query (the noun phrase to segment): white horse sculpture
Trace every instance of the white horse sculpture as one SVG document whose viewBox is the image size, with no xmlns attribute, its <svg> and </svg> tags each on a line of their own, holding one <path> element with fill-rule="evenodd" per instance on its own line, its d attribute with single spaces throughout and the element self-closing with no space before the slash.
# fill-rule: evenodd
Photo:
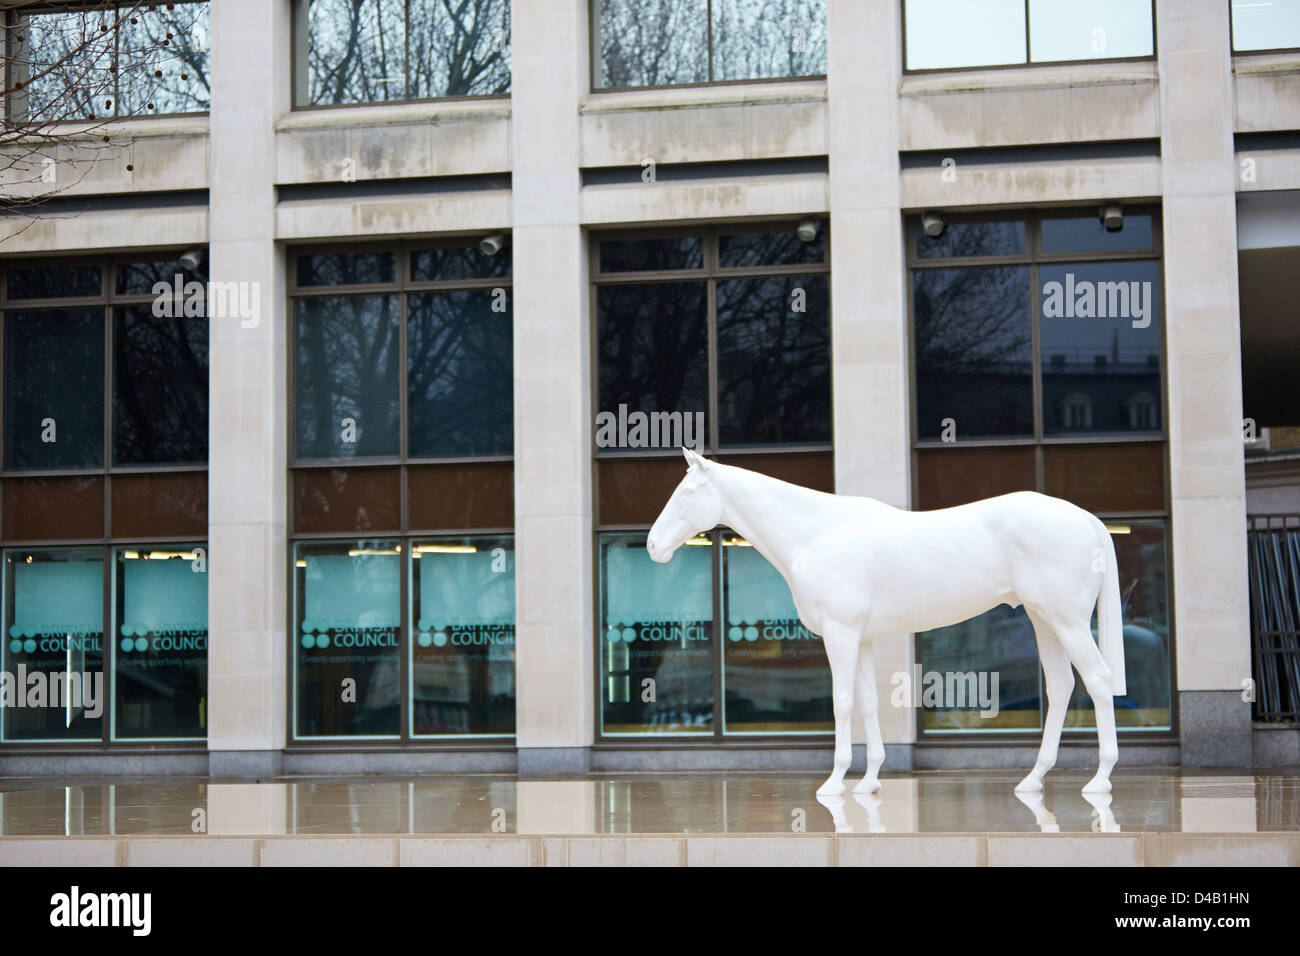
<svg viewBox="0 0 1300 956">
<path fill-rule="evenodd" d="M 1002 604 L 1024 606 L 1034 627 L 1050 704 L 1035 768 L 1015 788 L 1021 792 L 1042 791 L 1042 779 L 1054 764 L 1077 668 L 1094 703 L 1099 739 L 1099 770 L 1083 789 L 1086 794 L 1110 791 L 1109 775 L 1118 757 L 1113 697 L 1126 694 L 1121 608 L 1115 552 L 1108 530 L 1097 517 L 1065 501 L 1033 492 L 1018 492 L 941 510 L 908 513 L 870 498 L 829 495 L 704 458 L 684 448 L 689 469 L 649 532 L 646 548 L 653 561 L 665 563 L 685 541 L 722 523 L 740 533 L 779 571 L 789 586 L 802 624 L 822 638 L 831 669 L 835 732 L 834 769 L 817 794 L 842 794 L 851 756 L 851 721 L 855 697 L 866 720 L 867 772 L 853 792 L 877 792 L 885 752 L 879 725 L 872 641 L 956 624 Z M 1093 606 L 1099 602 L 1100 651 L 1090 629 Z"/>
</svg>

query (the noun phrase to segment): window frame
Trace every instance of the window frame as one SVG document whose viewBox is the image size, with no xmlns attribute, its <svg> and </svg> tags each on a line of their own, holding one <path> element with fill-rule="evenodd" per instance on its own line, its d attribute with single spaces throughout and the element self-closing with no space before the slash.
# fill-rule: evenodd
<svg viewBox="0 0 1300 956">
<path fill-rule="evenodd" d="M 666 228 L 591 230 L 588 244 L 590 372 L 592 407 L 591 453 L 593 460 L 628 458 L 635 460 L 678 457 L 678 450 L 600 448 L 596 443 L 594 420 L 599 394 L 598 290 L 603 286 L 691 281 L 704 282 L 707 288 L 707 332 L 708 396 L 706 414 L 707 441 L 699 453 L 706 455 L 791 454 L 834 451 L 833 421 L 830 440 L 822 443 L 719 445 L 717 323 L 716 283 L 733 279 L 773 276 L 825 275 L 829 284 L 832 273 L 832 245 L 829 239 L 830 215 L 820 213 L 805 217 L 747 220 L 718 225 L 676 226 Z M 803 218 L 815 218 L 825 241 L 826 255 L 822 263 L 752 266 L 723 268 L 719 264 L 719 238 L 747 231 L 776 231 L 788 225 L 792 231 Z M 662 239 L 663 238 L 702 237 L 702 264 L 700 269 L 601 273 L 599 266 L 599 245 L 603 241 Z M 833 302 L 828 298 L 828 382 L 833 403 L 834 375 Z"/>
<path fill-rule="evenodd" d="M 1228 0 L 1229 8 L 1228 12 L 1229 52 L 1230 57 L 1290 54 L 1300 54 L 1300 40 L 1296 45 L 1283 47 L 1274 47 L 1265 49 L 1237 50 L 1235 44 L 1234 14 L 1233 12 L 1234 0 Z"/>
<path fill-rule="evenodd" d="M 209 109 L 180 112 L 149 112 L 122 115 L 117 112 L 120 101 L 118 82 L 120 73 L 114 69 L 113 115 L 97 116 L 92 119 L 81 117 L 67 117 L 55 120 L 36 117 L 22 120 L 32 125 L 40 126 L 89 123 L 98 125 L 120 122 L 124 123 L 145 120 L 209 116 L 211 112 L 211 86 L 209 85 Z M 6 48 L 17 17 L 26 13 L 38 13 L 93 12 L 92 0 L 55 0 L 55 5 L 6 8 L 0 21 L 4 29 L 4 38 L 0 45 Z M 12 61 L 7 55 L 2 81 L 6 90 L 12 88 Z M 6 120 L 15 120 L 12 97 L 5 96 L 3 109 Z M 211 0 L 175 0 L 183 4 L 202 4 L 211 9 Z M 115 0 L 114 11 L 133 5 L 133 0 Z M 115 67 L 119 51 L 115 41 L 114 50 Z M 211 47 L 207 54 L 211 58 Z"/>
<path fill-rule="evenodd" d="M 102 550 L 104 709 L 101 740 L 0 740 L 0 754 L 30 754 L 39 749 L 57 753 L 118 753 L 132 751 L 185 754 L 208 753 L 207 737 L 117 739 L 114 735 L 116 719 L 115 591 L 116 553 L 123 550 L 159 545 L 203 547 L 210 565 L 210 523 L 202 534 L 114 536 L 113 531 L 112 482 L 115 476 L 146 476 L 202 473 L 207 481 L 209 461 L 201 464 L 116 466 L 113 459 L 112 419 L 114 308 L 120 305 L 152 303 L 152 294 L 118 295 L 114 281 L 116 265 L 150 261 L 176 260 L 184 249 L 173 247 L 153 247 L 132 252 L 87 258 L 81 255 L 40 255 L 0 258 L 0 397 L 3 393 L 5 322 L 9 310 L 54 309 L 67 307 L 102 308 L 105 340 L 104 385 L 104 455 L 99 468 L 9 470 L 3 464 L 4 442 L 0 440 L 0 488 L 6 480 L 53 478 L 97 478 L 103 481 L 104 519 L 102 534 L 94 537 L 20 540 L 3 537 L 3 497 L 0 497 L 0 555 L 21 551 Z M 32 266 L 61 265 L 86 265 L 94 263 L 100 268 L 101 290 L 97 296 L 9 300 L 7 272 L 12 265 Z M 0 575 L 0 608 L 9 597 Z M 0 400 L 0 435 L 3 431 L 4 402 Z"/>
<path fill-rule="evenodd" d="M 821 444 L 717 446 L 717 413 L 716 296 L 712 288 L 717 281 L 754 276 L 824 274 L 829 284 L 833 271 L 830 214 L 821 212 L 800 216 L 746 218 L 724 222 L 589 230 L 587 236 L 589 363 L 592 424 L 599 398 L 598 290 L 601 286 L 666 281 L 704 281 L 708 286 L 708 343 L 709 381 L 708 440 L 700 454 L 725 462 L 735 457 L 818 455 L 834 456 L 834 430 L 830 442 Z M 592 595 L 593 671 L 591 675 L 593 750 L 663 749 L 761 749 L 776 746 L 817 751 L 831 747 L 834 731 L 768 732 L 752 731 L 724 733 L 725 622 L 723 618 L 723 537 L 740 535 L 736 530 L 720 526 L 705 533 L 713 543 L 711 552 L 713 722 L 708 733 L 604 733 L 603 724 L 605 643 L 601 612 L 605 579 L 602 564 L 602 539 L 607 535 L 648 533 L 650 523 L 608 523 L 600 521 L 600 462 L 612 460 L 682 460 L 677 449 L 660 450 L 604 449 L 596 445 L 594 426 L 591 431 Z M 719 264 L 719 238 L 747 231 L 791 229 L 806 218 L 816 219 L 827 251 L 822 263 L 722 268 Z M 612 240 L 640 240 L 699 236 L 703 240 L 701 265 L 699 269 L 602 273 L 599 268 L 600 242 Z M 828 314 L 829 385 L 834 396 L 834 346 L 832 314 Z"/>
<path fill-rule="evenodd" d="M 1167 300 L 1165 277 L 1162 209 L 1158 204 L 1125 205 L 1124 215 L 1150 215 L 1152 222 L 1152 243 L 1148 249 L 1107 251 L 1043 253 L 1041 221 L 1096 214 L 1096 206 L 1053 206 L 998 210 L 967 214 L 945 214 L 948 224 L 1002 221 L 1024 221 L 1026 242 L 1023 254 L 921 259 L 917 252 L 920 212 L 904 213 L 909 465 L 909 501 L 915 503 L 919 496 L 919 453 L 956 449 L 1032 448 L 1034 453 L 1035 489 L 1045 493 L 1045 448 L 1120 445 L 1160 445 L 1164 507 L 1158 510 L 1104 511 L 1096 513 L 1102 521 L 1162 521 L 1166 552 L 1166 598 L 1169 617 L 1169 654 L 1170 728 L 1163 730 L 1141 728 L 1121 731 L 1123 739 L 1133 744 L 1175 744 L 1179 738 L 1175 574 L 1170 463 Z M 1041 297 L 1039 266 L 1138 260 L 1157 262 L 1159 271 L 1161 430 L 1135 435 L 1045 436 L 1042 402 Z M 914 272 L 927 269 L 946 269 L 1012 264 L 1029 270 L 1034 435 L 1026 438 L 961 439 L 953 442 L 918 438 Z M 1009 741 L 1027 740 L 1035 730 L 932 731 L 925 727 L 925 708 L 916 705 L 914 719 L 917 745 L 928 747 L 1007 745 Z M 1092 729 L 1067 727 L 1063 741 L 1087 746 Z M 914 662 L 922 661 L 921 634 L 911 636 Z M 1045 711 L 1045 692 L 1040 665 L 1040 724 Z"/>
<path fill-rule="evenodd" d="M 1157 17 L 1156 0 L 1151 0 L 1152 54 L 1130 57 L 1104 57 L 1098 58 L 1036 61 L 1032 59 L 1031 30 L 1029 11 L 1030 0 L 1024 0 L 1025 18 L 1025 38 L 1026 60 L 1014 63 L 926 68 L 909 68 L 907 60 L 907 27 L 906 0 L 899 0 L 900 34 L 899 60 L 902 76 L 937 74 L 986 70 L 1000 70 L 1069 65 L 1089 65 L 1115 63 L 1157 62 L 1159 58 L 1159 33 Z"/>
<path fill-rule="evenodd" d="M 300 95 L 304 100 L 308 93 L 302 86 L 307 80 L 308 33 L 306 19 L 309 0 L 293 0 L 291 11 L 290 40 L 290 112 L 381 107 L 405 104 L 430 104 L 510 100 L 513 94 L 513 46 L 509 45 L 511 51 L 510 62 L 511 90 L 503 93 L 475 94 L 435 97 L 402 97 L 386 100 L 371 100 L 354 102 L 315 104 L 300 101 Z M 403 65 L 404 92 L 410 89 L 409 29 L 410 17 L 410 0 L 403 0 L 404 54 Z M 507 0 L 506 8 L 510 14 L 510 28 L 507 32 L 508 45 L 513 33 L 513 0 Z"/>
<path fill-rule="evenodd" d="M 598 5 L 602 0 L 587 0 L 589 79 L 588 94 L 662 90 L 699 89 L 713 87 L 798 82 L 826 82 L 827 73 L 810 74 L 801 76 L 767 77 L 727 80 L 708 80 L 700 82 L 635 86 L 599 86 L 597 82 L 602 62 L 602 52 L 598 41 L 600 35 Z M 704 0 L 706 4 L 707 74 L 713 76 L 713 35 L 712 0 Z"/>
<path fill-rule="evenodd" d="M 407 332 L 409 293 L 506 288 L 513 322 L 513 261 L 509 276 L 493 278 L 420 281 L 410 280 L 410 253 L 431 248 L 462 248 L 475 245 L 482 232 L 395 241 L 314 242 L 288 247 L 286 257 L 286 468 L 286 636 L 286 752 L 305 753 L 337 751 L 400 752 L 461 750 L 514 752 L 516 734 L 412 735 L 412 651 L 411 590 L 413 583 L 411 548 L 417 544 L 490 536 L 510 539 L 516 556 L 518 537 L 515 525 L 447 529 L 413 528 L 409 504 L 409 472 L 412 467 L 516 463 L 513 449 L 510 455 L 472 456 L 445 458 L 413 458 L 408 455 Z M 298 646 L 296 545 L 354 542 L 389 539 L 400 544 L 399 699 L 399 733 L 395 736 L 297 736 L 297 660 Z M 297 459 L 297 412 L 295 396 L 296 332 L 294 299 L 343 295 L 377 294 L 398 295 L 399 341 L 399 453 L 395 456 L 367 458 Z M 397 528 L 374 532 L 300 531 L 295 526 L 295 483 L 297 472 L 357 471 L 364 468 L 399 469 L 399 515 Z M 393 282 L 344 285 L 299 286 L 297 263 L 299 255 L 391 252 L 395 257 Z M 512 256 L 510 229 L 501 229 L 508 242 L 496 255 Z"/>
</svg>

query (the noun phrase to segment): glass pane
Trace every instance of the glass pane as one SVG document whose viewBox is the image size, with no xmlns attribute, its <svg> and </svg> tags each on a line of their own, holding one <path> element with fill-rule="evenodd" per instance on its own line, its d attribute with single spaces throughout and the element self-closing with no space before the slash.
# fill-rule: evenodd
<svg viewBox="0 0 1300 956">
<path fill-rule="evenodd" d="M 1114 700 L 1117 727 L 1139 730 L 1161 730 L 1171 728 L 1171 683 L 1167 548 L 1165 525 L 1162 521 L 1125 521 L 1108 521 L 1116 551 L 1123 608 L 1124 653 L 1127 694 Z M 1065 726 L 1068 730 L 1095 730 L 1095 717 L 1091 698 L 1077 675 Z M 1096 636 L 1096 622 L 1094 614 L 1093 631 Z"/>
<path fill-rule="evenodd" d="M 826 73 L 826 0 L 712 0 L 713 81 L 820 75 Z"/>
<path fill-rule="evenodd" d="M 395 540 L 367 540 L 342 543 L 300 543 L 295 546 L 295 737 L 397 736 L 399 732 L 400 575 L 401 547 Z"/>
<path fill-rule="evenodd" d="M 294 511 L 294 531 L 298 533 L 361 533 L 394 532 L 400 530 L 400 473 L 398 467 L 373 468 L 296 470 L 293 475 Z"/>
<path fill-rule="evenodd" d="M 602 733 L 614 735 L 711 734 L 713 721 L 712 584 L 712 543 L 705 539 L 681 547 L 669 564 L 653 563 L 645 550 L 646 534 L 601 535 L 601 675 Z"/>
<path fill-rule="evenodd" d="M 419 531 L 429 531 L 510 528 L 514 527 L 514 465 L 508 462 L 409 466 L 407 470 L 409 529 Z"/>
<path fill-rule="evenodd" d="M 504 288 L 431 293 L 411 293 L 408 298 L 408 455 L 432 458 L 510 454 L 513 446 L 513 413 L 512 316 L 509 290 Z"/>
<path fill-rule="evenodd" d="M 1152 217 L 1147 214 L 1125 213 L 1121 230 L 1111 232 L 1106 229 L 1099 216 L 1091 216 L 1043 220 L 1041 238 L 1043 252 L 1048 253 L 1083 251 L 1120 251 L 1149 249 L 1153 247 Z"/>
<path fill-rule="evenodd" d="M 950 507 L 1015 491 L 1037 490 L 1035 455 L 1032 447 L 997 448 L 981 448 L 925 450 L 917 451 L 917 510 L 931 510 Z"/>
<path fill-rule="evenodd" d="M 952 438 L 1028 437 L 1033 435 L 1032 376 L 1032 346 L 1029 269 L 1025 267 L 918 270 L 913 273 L 914 342 L 918 438 L 923 439 Z"/>
<path fill-rule="evenodd" d="M 119 295 L 156 295 L 155 288 L 160 282 L 170 288 L 174 300 L 178 277 L 180 284 L 182 307 L 190 292 L 206 295 L 206 290 L 185 290 L 190 282 L 206 282 L 206 274 L 185 269 L 177 260 L 161 260 L 157 261 L 120 263 L 113 267 L 115 292 Z"/>
<path fill-rule="evenodd" d="M 115 642 L 114 652 L 114 739 L 201 738 L 206 736 L 207 685 L 208 589 L 206 554 L 182 545 L 151 546 L 116 549 L 114 592 Z"/>
<path fill-rule="evenodd" d="M 515 729 L 515 589 L 513 539 L 506 537 L 441 539 L 414 543 L 412 549 L 411 619 L 414 623 L 411 665 L 411 732 L 413 736 L 460 734 L 512 734 Z"/>
<path fill-rule="evenodd" d="M 208 439 L 208 321 L 206 317 L 158 317 L 149 305 L 115 307 L 113 419 L 114 460 L 117 465 L 170 464 L 198 464 L 207 461 Z"/>
<path fill-rule="evenodd" d="M 466 247 L 442 247 L 411 251 L 410 256 L 411 280 L 417 282 L 509 277 L 511 271 L 512 251 L 508 242 L 497 253 L 489 255 L 480 250 L 477 245 Z"/>
<path fill-rule="evenodd" d="M 805 628 L 799 620 L 788 585 L 777 570 L 745 540 L 729 532 L 723 535 L 723 592 L 727 639 L 723 644 L 724 733 L 787 733 L 834 732 L 830 666 L 820 639 Z"/>
<path fill-rule="evenodd" d="M 359 253 L 333 253 L 302 255 L 297 256 L 297 282 L 300 287 L 389 283 L 395 282 L 395 255 L 388 251 Z"/>
<path fill-rule="evenodd" d="M 708 78 L 708 4 L 702 0 L 599 0 L 598 25 L 601 61 L 598 87 L 635 87 L 707 82 Z"/>
<path fill-rule="evenodd" d="M 675 447 L 683 442 L 688 425 L 696 437 L 702 420 L 696 413 L 706 413 L 708 398 L 708 372 L 707 291 L 705 282 L 677 282 L 602 286 L 597 289 L 598 399 L 596 441 L 597 447 L 633 449 L 656 447 Z M 680 426 L 650 428 L 651 424 L 669 421 L 658 416 L 681 413 Z"/>
<path fill-rule="evenodd" d="M 1026 62 L 1025 0 L 985 0 L 977 4 L 964 0 L 904 0 L 906 51 L 906 68 L 912 70 L 937 69 Z"/>
<path fill-rule="evenodd" d="M 1029 0 L 1030 47 L 1032 60 L 1038 62 L 1150 56 L 1153 52 L 1152 0 L 1091 0 L 1085 5 L 1073 0 Z"/>
<path fill-rule="evenodd" d="M 717 283 L 718 393 L 719 441 L 721 445 L 818 443 L 831 441 L 829 276 L 823 275 L 734 279 Z"/>
<path fill-rule="evenodd" d="M 0 708 L 0 735 L 6 740 L 101 740 L 106 691 L 103 668 L 103 554 L 100 548 L 28 551 L 9 550 L 4 553 L 4 612 L 3 671 L 8 675 L 27 674 L 10 686 L 16 698 L 6 698 Z"/>
<path fill-rule="evenodd" d="M 1240 51 L 1292 48 L 1300 47 L 1300 0 L 1272 0 L 1266 3 L 1255 0 L 1233 0 L 1231 13 L 1233 50 Z"/>
<path fill-rule="evenodd" d="M 1160 311 L 1159 262 L 1147 261 L 1040 266 L 1039 275 L 1041 286 L 1040 327 L 1044 429 L 1045 435 L 1159 433 L 1163 427 L 1161 361 L 1163 335 Z"/>
<path fill-rule="evenodd" d="M 104 308 L 14 311 L 5 314 L 5 465 L 7 469 L 52 469 L 97 468 L 103 465 L 104 427 Z"/>
<path fill-rule="evenodd" d="M 922 259 L 1023 255 L 1026 249 L 1025 226 L 1023 221 L 1005 222 L 968 222 L 948 223 L 938 237 L 929 237 L 919 225 L 916 230 L 917 256 Z"/>
<path fill-rule="evenodd" d="M 935 732 L 1030 731 L 1040 729 L 1040 666 L 1033 628 L 1024 609 L 1000 605 L 970 620 L 919 634 L 919 663 L 905 689 L 905 700 L 924 709 L 924 729 Z"/>
<path fill-rule="evenodd" d="M 307 28 L 306 101 L 300 101 L 304 91 L 299 90 L 300 105 L 324 105 L 402 100 L 406 95 L 405 66 L 405 0 L 311 0 L 306 12 Z"/>
<path fill-rule="evenodd" d="M 1164 443 L 1141 443 L 1110 445 L 1088 443 L 1071 445 L 1050 445 L 1044 447 L 1044 489 L 1046 493 L 1065 499 L 1093 512 L 1123 512 L 1162 511 L 1166 508 L 1164 472 Z"/>
<path fill-rule="evenodd" d="M 10 300 L 82 296 L 97 296 L 101 294 L 101 268 L 96 265 L 87 266 L 71 264 L 49 265 L 25 267 L 11 262 L 7 268 L 7 294 Z"/>
<path fill-rule="evenodd" d="M 210 41 L 209 3 L 152 4 L 133 10 L 121 26 L 119 46 L 119 115 L 138 115 L 201 112 L 209 109 Z"/>
<path fill-rule="evenodd" d="M 104 478 L 97 476 L 21 479 L 6 479 L 3 483 L 3 525 L 5 538 L 19 541 L 68 540 L 102 538 L 104 533 Z"/>
<path fill-rule="evenodd" d="M 719 237 L 719 263 L 722 268 L 732 268 L 771 265 L 800 265 L 826 262 L 827 235 L 826 222 L 818 221 L 816 236 L 810 241 L 805 241 L 797 235 L 793 223 L 789 228 L 775 231 L 750 232 Z"/>
<path fill-rule="evenodd" d="M 206 471 L 147 475 L 114 475 L 111 484 L 111 520 L 113 536 L 118 538 L 192 535 L 201 536 L 207 533 L 208 488 Z"/>
<path fill-rule="evenodd" d="M 100 10 L 30 14 L 14 14 L 12 24 L 7 32 L 11 53 L 8 82 L 21 90 L 8 104 L 11 116 L 50 121 L 112 116 L 115 108 L 115 77 L 112 69 L 116 37 L 112 27 L 117 20 L 111 12 Z"/>
<path fill-rule="evenodd" d="M 361 296 L 333 296 L 294 300 L 295 334 L 294 387 L 297 455 L 300 459 L 390 456 L 399 454 L 398 421 L 399 304 L 397 295 L 369 295 Z"/>
<path fill-rule="evenodd" d="M 420 98 L 504 94 L 511 90 L 509 0 L 474 0 L 450 3 L 445 0 L 410 0 L 410 19 L 409 48 L 411 79 L 410 98 Z"/>
<path fill-rule="evenodd" d="M 703 241 L 701 237 L 673 237 L 669 238 L 631 240 L 608 240 L 600 242 L 600 271 L 605 272 L 665 271 L 703 268 Z"/>
</svg>

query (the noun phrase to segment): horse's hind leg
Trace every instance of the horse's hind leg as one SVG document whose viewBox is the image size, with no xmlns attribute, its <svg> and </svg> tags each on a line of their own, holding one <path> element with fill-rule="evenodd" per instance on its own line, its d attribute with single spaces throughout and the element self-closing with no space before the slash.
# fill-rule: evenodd
<svg viewBox="0 0 1300 956">
<path fill-rule="evenodd" d="M 874 793 L 880 790 L 879 771 L 885 759 L 885 751 L 880 727 L 878 707 L 878 694 L 875 675 L 873 649 L 870 642 L 863 642 L 859 650 L 856 680 L 856 701 L 865 721 L 867 760 L 866 772 L 863 778 L 853 789 L 853 793 Z"/>
<path fill-rule="evenodd" d="M 1057 758 L 1060 739 L 1074 685 L 1074 679 L 1069 657 L 1055 633 L 1042 617 L 1030 613 L 1045 679 L 1048 707 L 1041 744 L 1034 768 L 1015 788 L 1018 793 L 1039 792 L 1043 789 L 1043 778 L 1054 766 Z"/>
<path fill-rule="evenodd" d="M 1058 629 L 1057 633 L 1065 650 L 1079 672 L 1093 702 L 1099 741 L 1099 768 L 1096 774 L 1083 788 L 1084 793 L 1105 793 L 1111 790 L 1109 776 L 1118 758 L 1118 751 L 1113 697 L 1109 670 L 1106 666 L 1089 627 L 1085 624 L 1069 628 Z"/>
</svg>

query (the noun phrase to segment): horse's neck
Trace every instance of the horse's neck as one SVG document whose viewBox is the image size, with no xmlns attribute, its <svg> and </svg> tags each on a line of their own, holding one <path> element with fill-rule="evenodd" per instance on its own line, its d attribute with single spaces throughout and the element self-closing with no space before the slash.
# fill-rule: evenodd
<svg viewBox="0 0 1300 956">
<path fill-rule="evenodd" d="M 808 538 L 809 529 L 816 524 L 826 498 L 819 493 L 755 473 L 729 466 L 721 466 L 717 480 L 723 504 L 721 522 L 737 531 L 784 574 L 789 572 L 796 548 Z"/>
</svg>

